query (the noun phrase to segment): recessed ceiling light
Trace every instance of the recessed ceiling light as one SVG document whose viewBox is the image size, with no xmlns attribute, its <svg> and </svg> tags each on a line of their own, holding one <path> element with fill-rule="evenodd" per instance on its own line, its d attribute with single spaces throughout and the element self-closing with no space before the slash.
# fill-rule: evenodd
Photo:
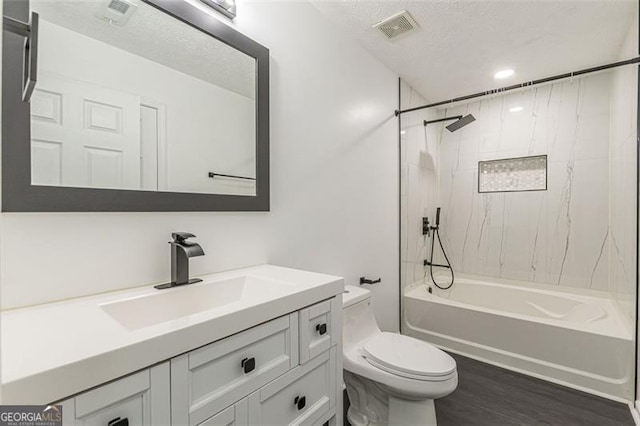
<svg viewBox="0 0 640 426">
<path fill-rule="evenodd" d="M 399 133 L 402 135 L 405 135 L 406 133 L 407 132 L 403 130 Z"/>
<path fill-rule="evenodd" d="M 512 69 L 504 69 L 506 70 L 502 70 L 495 73 L 494 76 L 495 79 L 502 79 L 510 77 L 514 75 L 515 71 Z"/>
<path fill-rule="evenodd" d="M 509 112 L 514 113 L 523 111 L 524 108 L 521 106 L 517 106 L 509 109 Z"/>
</svg>

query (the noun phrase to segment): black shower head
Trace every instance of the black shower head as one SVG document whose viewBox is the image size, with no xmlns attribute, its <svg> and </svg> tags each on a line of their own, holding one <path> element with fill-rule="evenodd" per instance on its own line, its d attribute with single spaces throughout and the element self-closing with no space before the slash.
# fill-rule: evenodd
<svg viewBox="0 0 640 426">
<path fill-rule="evenodd" d="M 429 124 L 438 123 L 446 121 L 457 120 L 446 127 L 450 132 L 454 132 L 476 120 L 472 114 L 468 114 L 464 116 L 460 115 L 450 117 L 446 117 L 432 120 L 424 120 L 424 126 L 427 126 Z"/>
<path fill-rule="evenodd" d="M 451 124 L 445 127 L 451 132 L 454 132 L 476 120 L 474 116 L 471 114 L 467 114 Z"/>
</svg>

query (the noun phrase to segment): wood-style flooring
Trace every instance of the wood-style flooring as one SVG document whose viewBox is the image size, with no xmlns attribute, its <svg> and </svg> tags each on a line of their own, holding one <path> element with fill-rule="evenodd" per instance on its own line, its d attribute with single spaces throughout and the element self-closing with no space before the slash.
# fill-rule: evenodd
<svg viewBox="0 0 640 426">
<path fill-rule="evenodd" d="M 444 398 L 436 400 L 436 413 L 439 426 L 603 426 L 634 425 L 628 406 L 599 397 L 484 363 L 454 354 L 450 354 L 456 359 L 459 376 L 459 384 L 455 392 Z M 349 407 L 345 392 L 345 407 Z"/>
<path fill-rule="evenodd" d="M 436 401 L 436 413 L 439 426 L 464 426 L 468 425 L 487 426 L 543 425 L 562 426 L 592 426 L 634 425 L 629 408 L 626 404 L 619 403 L 491 365 L 458 355 L 450 354 L 456 359 L 459 376 L 458 388 L 449 396 Z"/>
</svg>

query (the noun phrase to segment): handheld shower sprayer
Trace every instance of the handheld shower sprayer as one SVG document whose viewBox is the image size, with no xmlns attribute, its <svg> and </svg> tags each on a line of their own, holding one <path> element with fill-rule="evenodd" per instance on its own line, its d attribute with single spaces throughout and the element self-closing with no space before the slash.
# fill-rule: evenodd
<svg viewBox="0 0 640 426">
<path fill-rule="evenodd" d="M 431 234 L 431 244 L 430 259 L 424 261 L 424 267 L 428 265 L 431 279 L 434 285 L 440 289 L 445 290 L 450 288 L 453 286 L 455 278 L 453 269 L 443 246 L 439 232 L 440 218 L 441 208 L 437 207 L 436 211 L 435 226 L 430 226 Z M 448 268 L 451 272 L 451 280 L 449 284 L 443 286 L 439 285 L 435 279 L 433 272 L 433 267 Z M 434 264 L 433 262 L 435 243 L 436 236 L 440 247 L 447 264 L 446 265 L 438 264 Z"/>
</svg>

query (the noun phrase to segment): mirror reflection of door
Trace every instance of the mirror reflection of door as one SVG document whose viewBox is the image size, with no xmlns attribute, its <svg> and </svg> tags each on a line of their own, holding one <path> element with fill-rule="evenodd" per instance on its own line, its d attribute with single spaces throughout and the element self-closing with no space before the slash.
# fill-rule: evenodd
<svg viewBox="0 0 640 426">
<path fill-rule="evenodd" d="M 105 16 L 114 17 L 110 0 L 31 0 L 32 9 L 40 14 L 39 76 L 31 105 L 32 123 L 31 175 L 33 185 L 40 185 L 244 195 L 256 195 L 256 138 L 255 59 L 168 15 L 143 2 L 126 0 L 122 5 L 130 7 L 125 21 L 111 22 Z"/>
<path fill-rule="evenodd" d="M 140 144 L 140 99 L 136 96 L 90 84 L 50 75 L 41 75 L 37 89 L 33 96 L 31 108 L 32 118 L 32 183 L 38 185 L 58 185 L 84 187 L 134 189 L 141 189 Z"/>
</svg>

